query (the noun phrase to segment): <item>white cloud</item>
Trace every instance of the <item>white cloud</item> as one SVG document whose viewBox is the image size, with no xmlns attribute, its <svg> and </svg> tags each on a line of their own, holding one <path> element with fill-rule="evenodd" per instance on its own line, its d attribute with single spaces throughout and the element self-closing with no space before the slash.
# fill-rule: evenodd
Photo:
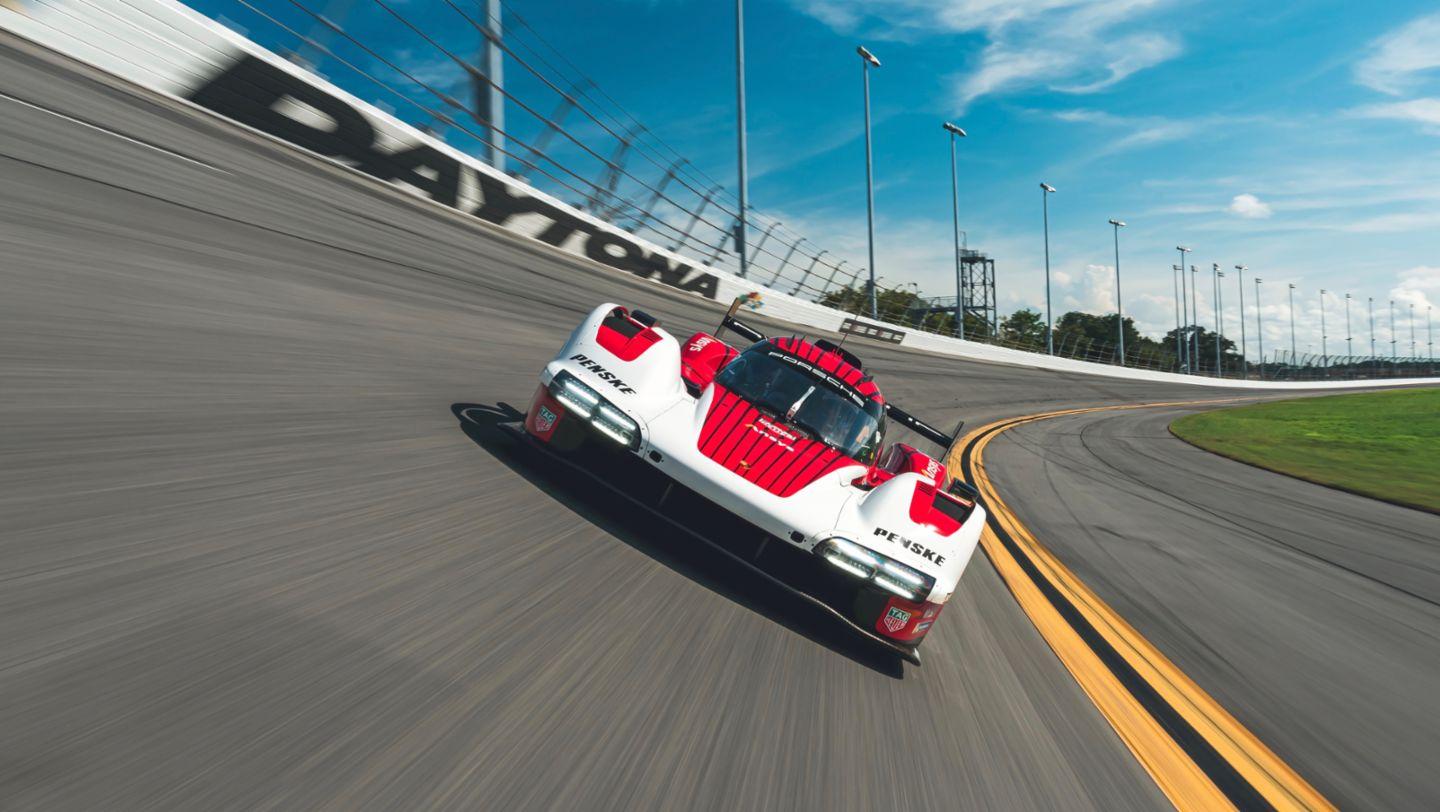
<svg viewBox="0 0 1440 812">
<path fill-rule="evenodd" d="M 1115 308 L 1114 291 L 1115 274 L 1113 265 L 1088 264 L 1085 269 L 1081 302 L 1087 312 L 1101 314 L 1113 312 Z"/>
<path fill-rule="evenodd" d="M 904 40 L 936 34 L 983 33 L 988 40 L 973 71 L 956 77 L 954 104 L 959 111 L 982 96 L 1046 85 L 1060 92 L 1082 94 L 1099 92 L 1140 71 L 1173 58 L 1183 50 L 1178 38 L 1163 30 L 1140 30 L 1141 14 L 1177 0 L 793 0 L 800 9 L 840 32 Z"/>
<path fill-rule="evenodd" d="M 1396 301 L 1397 308 L 1414 304 L 1417 314 L 1423 314 L 1426 309 L 1433 307 L 1435 302 L 1440 300 L 1440 267 L 1432 266 L 1418 266 L 1399 273 L 1399 281 L 1390 292 L 1390 296 Z"/>
<path fill-rule="evenodd" d="M 1057 87 L 1062 92 L 1084 94 L 1097 92 L 1121 81 L 1134 73 L 1178 56 L 1181 51 L 1181 45 L 1171 37 L 1153 33 L 1144 33 L 1129 37 L 1116 44 L 1118 52 L 1105 65 L 1108 75 L 1085 84 Z"/>
<path fill-rule="evenodd" d="M 1051 14 L 1042 21 L 1009 25 L 994 33 L 983 52 L 979 66 L 971 73 L 958 79 L 954 106 L 960 111 L 982 96 L 1046 85 L 1062 93 L 1085 94 L 1102 91 L 1138 72 L 1174 58 L 1183 50 L 1178 40 L 1170 35 L 1151 31 L 1126 35 L 1115 30 L 1123 21 L 1103 15 L 1083 15 L 1084 7 L 1071 14 Z M 1113 3 L 1094 3 L 1093 7 L 1121 5 Z"/>
<path fill-rule="evenodd" d="M 1440 12 L 1417 18 L 1370 43 L 1367 56 L 1355 65 L 1355 78 L 1361 84 L 1389 95 L 1399 95 L 1413 89 L 1420 81 L 1420 74 L 1440 67 Z"/>
<path fill-rule="evenodd" d="M 1080 108 L 1054 112 L 1052 117 L 1065 122 L 1096 125 L 1114 130 L 1116 135 L 1105 143 L 1092 157 L 1109 155 L 1127 150 L 1183 140 L 1199 132 L 1235 125 L 1265 123 L 1265 118 L 1258 116 L 1209 115 L 1178 119 L 1155 116 L 1123 116 L 1097 110 Z"/>
<path fill-rule="evenodd" d="M 1362 219 L 1342 221 L 1331 225 L 1335 230 L 1358 233 L 1400 233 L 1429 231 L 1440 227 L 1440 212 L 1427 211 L 1423 212 L 1405 212 L 1379 215 Z"/>
<path fill-rule="evenodd" d="M 1076 310 L 1096 314 L 1106 314 L 1115 312 L 1114 266 L 1090 263 L 1085 265 L 1079 278 L 1062 271 L 1052 271 L 1052 279 L 1060 294 L 1059 302 L 1064 306 L 1056 312 L 1056 317 L 1066 310 Z"/>
<path fill-rule="evenodd" d="M 1246 193 L 1234 196 L 1228 208 L 1230 212 L 1240 217 L 1248 219 L 1262 219 L 1269 218 L 1273 213 L 1270 205 L 1262 201 L 1254 195 Z"/>
<path fill-rule="evenodd" d="M 1139 119 L 1121 116 L 1103 111 L 1087 109 L 1058 110 L 1052 115 L 1059 120 L 1069 122 L 1075 122 L 1117 126 L 1127 125 Z"/>
<path fill-rule="evenodd" d="M 1368 118 L 1387 119 L 1418 122 L 1433 132 L 1440 134 L 1440 98 L 1419 98 L 1411 100 L 1364 106 L 1351 111 L 1352 115 Z"/>
</svg>

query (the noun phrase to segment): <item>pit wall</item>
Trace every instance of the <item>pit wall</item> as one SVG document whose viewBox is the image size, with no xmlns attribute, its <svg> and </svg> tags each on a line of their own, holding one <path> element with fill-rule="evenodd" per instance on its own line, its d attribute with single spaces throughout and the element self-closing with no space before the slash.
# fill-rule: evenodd
<svg viewBox="0 0 1440 812">
<path fill-rule="evenodd" d="M 1211 379 L 1078 361 L 920 332 L 849 315 L 757 284 L 724 271 L 704 266 L 616 227 L 502 173 L 259 46 L 226 27 L 172 0 L 5 0 L 0 3 L 0 27 L 134 83 L 207 110 L 219 116 L 498 227 L 619 270 L 725 303 L 744 296 L 746 311 L 820 330 L 856 332 L 877 340 L 944 355 L 1090 375 L 1228 388 L 1299 389 L 1373 387 L 1379 385 L 1440 383 L 1440 379 L 1282 383 Z"/>
</svg>

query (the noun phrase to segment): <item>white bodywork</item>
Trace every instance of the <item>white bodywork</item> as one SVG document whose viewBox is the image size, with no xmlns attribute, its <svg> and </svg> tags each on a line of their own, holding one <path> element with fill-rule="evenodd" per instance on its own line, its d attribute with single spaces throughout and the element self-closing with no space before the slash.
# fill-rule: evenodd
<svg viewBox="0 0 1440 812">
<path fill-rule="evenodd" d="M 595 338 L 602 319 L 618 305 L 607 303 L 596 308 L 575 330 L 555 359 L 547 364 L 540 378 L 545 385 L 563 369 L 592 387 L 637 422 L 642 433 L 638 455 L 665 474 L 786 543 L 809 551 L 825 539 L 840 536 L 933 577 L 936 581 L 927 601 L 943 604 L 952 593 L 972 555 L 986 519 L 981 505 L 948 538 L 910 519 L 910 506 L 915 487 L 923 479 L 919 473 L 902 473 L 867 491 L 851 485 L 867 471 L 864 465 L 847 466 L 814 481 L 789 497 L 779 497 L 729 470 L 700 451 L 697 443 L 716 388 L 708 385 L 699 398 L 690 396 L 680 375 L 680 345 L 674 337 L 657 327 L 662 339 L 632 362 L 623 361 L 598 344 Z M 804 539 L 796 543 L 791 536 L 797 531 Z M 655 462 L 650 452 L 658 452 L 661 461 Z M 932 552 L 928 558 L 915 548 Z"/>
</svg>

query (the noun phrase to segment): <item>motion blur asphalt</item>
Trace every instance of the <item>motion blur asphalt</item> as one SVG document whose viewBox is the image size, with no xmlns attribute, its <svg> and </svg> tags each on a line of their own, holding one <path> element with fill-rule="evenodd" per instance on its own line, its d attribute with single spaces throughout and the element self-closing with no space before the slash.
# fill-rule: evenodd
<svg viewBox="0 0 1440 812">
<path fill-rule="evenodd" d="M 538 247 L 175 104 L 115 85 L 0 36 L 0 216 L 0 807 L 21 809 L 446 808 L 1156 809 L 1168 803 L 1026 620 L 984 556 L 977 556 L 924 648 L 925 666 L 913 669 L 859 644 L 824 613 L 757 583 L 728 559 L 671 534 L 513 448 L 489 426 L 493 412 L 527 404 L 537 373 L 583 312 L 607 299 L 642 306 L 678 333 L 714 325 L 722 306 Z M 1134 383 L 930 357 L 881 345 L 856 346 L 891 399 L 944 426 L 1073 406 L 1212 396 L 1193 387 Z M 1000 476 L 1015 507 L 1031 508 L 1033 485 Z M 1145 631 L 1143 616 L 1165 606 L 1131 600 L 1122 612 Z M 1276 725 L 1308 729 L 1309 721 L 1275 716 Z M 1228 673 L 1242 695 L 1248 674 Z"/>
<path fill-rule="evenodd" d="M 1077 575 L 1213 697 L 1341 809 L 1440 809 L 1435 763 L 1440 738 L 1440 516 L 1376 501 L 1275 474 L 1210 454 L 1172 436 L 1166 426 L 1191 407 L 1097 412 L 1030 423 L 1002 435 L 988 451 L 987 468 L 1021 520 Z"/>
</svg>

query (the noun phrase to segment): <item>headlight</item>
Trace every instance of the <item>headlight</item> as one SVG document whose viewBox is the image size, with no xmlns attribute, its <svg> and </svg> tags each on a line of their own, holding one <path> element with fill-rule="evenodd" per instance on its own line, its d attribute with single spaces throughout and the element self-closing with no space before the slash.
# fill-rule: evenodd
<svg viewBox="0 0 1440 812">
<path fill-rule="evenodd" d="M 878 585 L 895 594 L 913 601 L 920 597 L 916 589 L 916 585 L 908 584 L 882 573 L 878 573 L 871 579 Z"/>
<path fill-rule="evenodd" d="M 601 402 L 591 420 L 592 425 L 599 431 L 622 445 L 633 446 L 638 445 L 638 426 L 634 421 L 607 403 Z"/>
<path fill-rule="evenodd" d="M 837 567 L 861 578 L 869 578 L 875 573 L 880 562 L 878 557 L 858 545 L 841 538 L 833 538 L 824 543 L 821 553 L 822 557 Z"/>
<path fill-rule="evenodd" d="M 865 579 L 892 593 L 912 601 L 919 601 L 928 595 L 933 585 L 933 579 L 905 565 L 882 556 L 846 539 L 835 537 L 825 540 L 818 549 L 821 557 L 833 565 L 857 577 Z"/>
<path fill-rule="evenodd" d="M 548 388 L 551 395 L 577 417 L 588 421 L 596 431 L 622 445 L 634 449 L 638 447 L 640 434 L 638 424 L 569 372 L 563 370 L 555 374 Z"/>
<path fill-rule="evenodd" d="M 579 381 L 567 371 L 560 371 L 554 376 L 549 387 L 550 394 L 581 418 L 589 418 L 594 408 L 601 402 L 601 398 L 589 387 Z"/>
</svg>

